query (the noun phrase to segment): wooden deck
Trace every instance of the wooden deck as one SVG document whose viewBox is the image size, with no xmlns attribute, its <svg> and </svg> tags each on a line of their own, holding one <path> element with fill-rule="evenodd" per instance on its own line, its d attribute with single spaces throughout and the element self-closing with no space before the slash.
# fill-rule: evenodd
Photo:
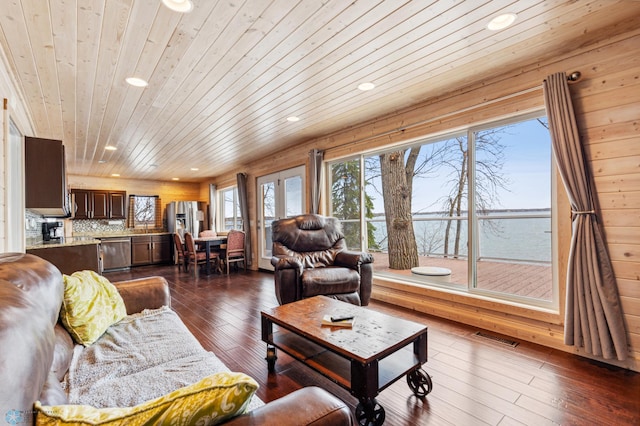
<svg viewBox="0 0 640 426">
<path fill-rule="evenodd" d="M 477 288 L 521 296 L 547 300 L 552 300 L 552 268 L 548 265 L 542 265 L 510 262 L 480 261 L 477 268 L 478 284 Z M 393 270 L 389 268 L 388 253 L 373 253 L 374 259 L 374 271 L 379 274 L 401 278 L 409 279 L 413 282 L 422 282 L 427 283 L 431 281 L 441 284 L 456 287 L 466 287 L 468 282 L 468 267 L 466 259 L 459 259 L 419 256 L 419 266 L 443 267 L 451 270 L 450 282 L 444 282 L 436 277 L 432 279 L 428 277 L 412 274 L 411 270 Z"/>
</svg>

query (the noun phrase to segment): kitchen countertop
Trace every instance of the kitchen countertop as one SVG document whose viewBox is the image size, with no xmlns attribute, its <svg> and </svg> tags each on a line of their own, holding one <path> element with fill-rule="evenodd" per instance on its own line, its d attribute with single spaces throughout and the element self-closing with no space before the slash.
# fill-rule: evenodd
<svg viewBox="0 0 640 426">
<path fill-rule="evenodd" d="M 130 237 L 145 236 L 168 235 L 171 233 L 165 231 L 165 232 L 159 231 L 161 232 L 138 233 L 124 233 L 120 234 L 116 233 L 94 234 L 93 238 L 99 239 L 116 238 L 123 238 Z"/>
<path fill-rule="evenodd" d="M 102 239 L 115 238 L 122 238 L 140 236 L 169 235 L 171 233 L 164 231 L 157 231 L 159 232 L 139 233 L 108 233 L 87 235 L 83 235 L 66 238 L 61 242 L 51 243 L 53 242 L 42 242 L 26 246 L 26 250 L 49 248 L 72 246 L 81 245 L 99 244 Z"/>
<path fill-rule="evenodd" d="M 48 242 L 42 242 L 32 245 L 26 246 L 26 250 L 51 248 L 72 246 L 83 245 L 100 244 L 100 240 L 96 239 L 97 238 L 82 236 L 84 237 L 76 237 L 66 238 L 61 242 L 54 242 L 56 243 Z"/>
</svg>

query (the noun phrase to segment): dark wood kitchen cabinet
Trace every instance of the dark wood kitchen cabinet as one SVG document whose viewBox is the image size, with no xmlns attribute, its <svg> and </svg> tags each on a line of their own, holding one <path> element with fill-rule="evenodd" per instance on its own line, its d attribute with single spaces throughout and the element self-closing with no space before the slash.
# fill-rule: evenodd
<svg viewBox="0 0 640 426">
<path fill-rule="evenodd" d="M 92 203 L 90 200 L 90 191 L 80 190 L 71 190 L 72 198 L 72 210 L 73 218 L 80 219 L 90 219 L 93 207 Z"/>
<path fill-rule="evenodd" d="M 109 205 L 110 217 L 112 219 L 126 219 L 126 191 L 110 191 L 108 201 Z"/>
<path fill-rule="evenodd" d="M 133 266 L 142 265 L 168 263 L 172 262 L 172 254 L 171 250 L 172 246 L 170 235 L 143 235 L 131 237 L 131 262 Z"/>
<path fill-rule="evenodd" d="M 73 189 L 71 190 L 75 210 L 74 219 L 126 219 L 126 191 L 120 191 L 89 190 L 79 189 Z"/>
<path fill-rule="evenodd" d="M 40 257 L 50 262 L 54 265 L 64 274 L 69 275 L 77 271 L 84 270 L 92 270 L 99 273 L 102 273 L 100 258 L 100 246 L 97 241 L 96 243 L 77 245 L 69 245 L 30 249 L 26 250 L 26 252 Z"/>
<path fill-rule="evenodd" d="M 66 181 L 65 152 L 63 143 L 59 140 L 55 140 L 36 138 L 25 136 L 25 207 L 29 210 L 47 217 L 68 217 L 70 213 L 68 190 Z"/>
</svg>

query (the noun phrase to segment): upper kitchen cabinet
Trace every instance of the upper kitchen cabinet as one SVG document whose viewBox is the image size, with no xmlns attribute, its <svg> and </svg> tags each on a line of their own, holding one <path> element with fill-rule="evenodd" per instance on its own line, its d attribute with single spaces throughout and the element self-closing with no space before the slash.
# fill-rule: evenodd
<svg viewBox="0 0 640 426">
<path fill-rule="evenodd" d="M 65 155 L 63 141 L 30 137 L 25 137 L 25 206 L 29 210 L 47 217 L 68 217 L 70 213 L 66 176 Z"/>
<path fill-rule="evenodd" d="M 109 197 L 108 201 L 109 203 L 110 217 L 113 219 L 126 219 L 126 192 L 122 191 L 117 192 L 109 192 Z"/>
<path fill-rule="evenodd" d="M 75 212 L 73 216 L 76 219 L 125 219 L 126 215 L 126 191 L 120 191 L 90 190 L 80 189 L 73 189 L 71 190 Z"/>
</svg>

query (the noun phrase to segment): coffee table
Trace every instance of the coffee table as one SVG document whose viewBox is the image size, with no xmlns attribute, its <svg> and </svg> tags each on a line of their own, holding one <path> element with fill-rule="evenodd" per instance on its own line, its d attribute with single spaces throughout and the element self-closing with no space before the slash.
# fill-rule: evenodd
<svg viewBox="0 0 640 426">
<path fill-rule="evenodd" d="M 315 296 L 261 312 L 262 340 L 267 343 L 267 360 L 269 371 L 274 373 L 277 356 L 276 348 L 295 358 L 351 392 L 359 401 L 356 410 L 356 417 L 360 425 L 382 425 L 385 418 L 385 411 L 375 398 L 380 392 L 405 375 L 410 388 L 417 397 L 424 397 L 432 390 L 432 379 L 420 368 L 427 360 L 427 329 L 425 325 L 391 316 L 366 308 L 349 304 L 324 296 Z M 321 326 L 323 315 L 355 316 L 353 328 Z"/>
</svg>

